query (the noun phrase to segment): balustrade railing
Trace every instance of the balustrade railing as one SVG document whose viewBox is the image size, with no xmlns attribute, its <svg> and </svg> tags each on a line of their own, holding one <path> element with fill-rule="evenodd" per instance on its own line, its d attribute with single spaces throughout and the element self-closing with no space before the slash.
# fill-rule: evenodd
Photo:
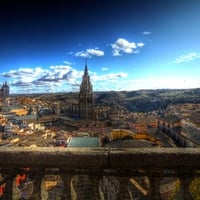
<svg viewBox="0 0 200 200">
<path fill-rule="evenodd" d="M 95 200 L 99 199 L 112 200 L 116 199 L 145 200 L 159 200 L 168 199 L 187 200 L 198 199 L 198 194 L 200 197 L 200 183 L 199 172 L 200 166 L 200 152 L 198 148 L 134 148 L 120 149 L 98 148 L 57 148 L 36 147 L 32 148 L 28 147 L 12 148 L 0 148 L 0 198 L 8 200 L 17 199 L 33 199 L 37 200 L 44 199 L 60 199 L 64 200 L 73 199 L 88 199 Z"/>
</svg>

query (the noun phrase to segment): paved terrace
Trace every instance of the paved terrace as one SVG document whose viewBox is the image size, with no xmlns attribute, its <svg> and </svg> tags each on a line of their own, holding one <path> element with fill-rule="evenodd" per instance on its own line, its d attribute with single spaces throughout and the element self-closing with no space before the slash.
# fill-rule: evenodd
<svg viewBox="0 0 200 200">
<path fill-rule="evenodd" d="M 41 194 L 40 187 L 42 179 L 45 174 L 60 174 L 66 187 L 69 186 L 69 176 L 85 174 L 95 178 L 95 182 L 92 182 L 93 188 L 98 188 L 99 182 L 103 176 L 115 176 L 119 178 L 120 187 L 119 192 L 119 199 L 132 199 L 128 197 L 127 183 L 131 176 L 148 176 L 150 185 L 150 188 L 145 198 L 149 200 L 161 200 L 160 189 L 160 180 L 164 177 L 176 177 L 180 179 L 181 194 L 178 199 L 181 200 L 189 200 L 193 199 L 189 190 L 189 185 L 195 176 L 199 176 L 200 162 L 200 150 L 197 148 L 136 148 L 120 149 L 98 148 L 49 148 L 44 147 L 40 148 L 20 147 L 8 148 L 4 147 L 0 149 L 0 172 L 4 178 L 1 182 L 1 184 L 6 183 L 5 192 L 2 198 L 5 199 L 12 199 L 12 187 L 15 176 L 20 173 L 25 173 L 22 168 L 28 167 L 30 176 L 33 178 L 35 186 L 31 199 L 41 199 Z M 95 189 L 91 194 L 91 199 L 101 199 L 99 195 L 98 189 Z M 70 192 L 65 188 L 63 199 L 72 199 Z"/>
</svg>

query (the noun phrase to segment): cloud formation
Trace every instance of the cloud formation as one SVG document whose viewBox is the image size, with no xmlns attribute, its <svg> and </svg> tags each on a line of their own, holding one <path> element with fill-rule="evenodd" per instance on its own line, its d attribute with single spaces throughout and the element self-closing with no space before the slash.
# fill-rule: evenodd
<svg viewBox="0 0 200 200">
<path fill-rule="evenodd" d="M 73 62 L 67 61 L 66 60 L 62 62 L 66 65 L 73 65 L 75 63 L 71 63 Z"/>
<path fill-rule="evenodd" d="M 149 89 L 183 89 L 194 88 L 198 88 L 200 84 L 200 83 L 199 79 L 190 78 L 184 77 L 164 77 L 160 78 L 156 77 L 147 77 L 147 78 L 131 80 L 123 80 L 125 81 L 121 83 L 128 85 L 127 90 L 132 90 Z"/>
<path fill-rule="evenodd" d="M 79 85 L 80 80 L 82 76 L 82 71 L 78 71 L 70 66 L 68 65 L 61 65 L 59 66 L 51 66 L 47 69 L 42 69 L 41 67 L 31 68 L 21 68 L 17 70 L 13 70 L 6 72 L 2 73 L 1 76 L 9 78 L 10 80 L 9 82 L 11 86 L 12 93 L 36 93 L 41 91 L 46 92 L 53 92 L 62 91 L 65 85 L 75 86 Z"/>
<path fill-rule="evenodd" d="M 192 52 L 189 53 L 184 55 L 179 56 L 175 61 L 175 63 L 183 63 L 192 61 L 200 58 L 200 53 Z"/>
<path fill-rule="evenodd" d="M 91 80 L 95 82 L 98 81 L 109 81 L 107 82 L 121 78 L 127 78 L 128 74 L 123 72 L 118 72 L 120 73 L 111 73 L 103 75 L 98 75 L 95 73 L 91 74 Z"/>
<path fill-rule="evenodd" d="M 137 53 L 138 53 L 140 47 L 141 48 L 146 44 L 139 42 L 141 43 L 130 42 L 127 40 L 123 38 L 119 38 L 114 42 L 116 43 L 111 44 L 111 46 L 113 50 L 113 56 L 120 56 L 124 53 L 128 54 Z"/>
<path fill-rule="evenodd" d="M 90 58 L 94 56 L 99 56 L 97 57 L 102 56 L 104 56 L 104 51 L 97 49 L 99 48 L 93 48 L 95 49 L 88 48 L 90 49 L 86 49 L 85 51 L 80 51 L 75 53 L 76 58 L 77 57 Z"/>
<path fill-rule="evenodd" d="M 125 81 L 128 76 L 128 74 L 124 72 L 120 72 L 116 73 L 112 73 L 101 75 L 95 74 L 97 73 L 92 73 L 91 75 L 91 79 L 93 86 L 93 87 L 95 90 L 96 91 L 106 91 L 115 90 L 119 90 L 119 84 L 120 86 L 122 82 Z"/>
<path fill-rule="evenodd" d="M 143 35 L 150 35 L 152 33 L 149 31 L 145 31 L 144 30 Z"/>
<path fill-rule="evenodd" d="M 33 68 L 20 68 L 17 70 L 13 70 L 4 73 L 0 75 L 5 77 L 9 77 L 9 80 L 8 80 L 12 94 L 22 93 L 26 94 L 31 93 L 44 93 L 67 92 L 78 92 L 81 81 L 82 80 L 83 70 L 78 70 L 68 65 L 54 65 L 56 66 L 51 66 L 47 69 L 43 69 L 39 67 Z M 190 78 L 184 77 L 167 77 L 163 78 L 150 77 L 146 77 L 139 79 L 129 79 L 128 74 L 124 72 L 110 73 L 99 74 L 96 72 L 90 71 L 90 77 L 94 90 L 95 91 L 128 90 L 151 89 L 157 89 L 164 88 L 162 89 L 170 88 L 168 89 L 181 88 L 195 88 L 199 87 L 200 83 L 199 79 Z"/>
<path fill-rule="evenodd" d="M 81 82 L 84 71 L 82 70 L 78 70 L 68 65 L 53 65 L 46 69 L 42 69 L 41 67 L 31 68 L 20 68 L 16 70 L 12 70 L 1 74 L 0 75 L 10 79 L 8 80 L 12 94 L 22 93 L 26 94 L 31 93 L 46 93 L 65 92 L 69 92 L 73 91 L 75 92 L 79 91 L 79 87 Z M 97 87 L 93 90 L 97 90 L 98 86 L 104 84 L 113 85 L 113 86 L 117 83 L 122 79 L 127 78 L 127 74 L 123 72 L 114 73 L 110 73 L 102 75 L 100 75 L 95 72 L 90 72 L 90 76 L 92 84 Z M 104 72 L 105 70 L 108 68 L 104 68 Z"/>
<path fill-rule="evenodd" d="M 110 70 L 106 67 L 101 68 L 102 71 L 105 71 Z"/>
</svg>

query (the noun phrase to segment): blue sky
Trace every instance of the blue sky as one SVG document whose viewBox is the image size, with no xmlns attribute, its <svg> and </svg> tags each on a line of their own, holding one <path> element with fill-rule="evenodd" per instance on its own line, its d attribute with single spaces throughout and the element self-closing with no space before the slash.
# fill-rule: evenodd
<svg viewBox="0 0 200 200">
<path fill-rule="evenodd" d="M 10 86 L 11 94 L 24 93 L 63 92 L 78 91 L 82 76 L 85 64 L 85 59 L 87 56 L 89 71 L 94 91 L 127 90 L 170 88 L 193 88 L 200 87 L 200 80 L 199 76 L 200 72 L 200 0 L 194 0 L 87 0 L 83 1 L 79 0 L 30 1 L 26 2 L 21 1 L 3 0 L 0 5 L 0 83 L 7 81 Z"/>
</svg>

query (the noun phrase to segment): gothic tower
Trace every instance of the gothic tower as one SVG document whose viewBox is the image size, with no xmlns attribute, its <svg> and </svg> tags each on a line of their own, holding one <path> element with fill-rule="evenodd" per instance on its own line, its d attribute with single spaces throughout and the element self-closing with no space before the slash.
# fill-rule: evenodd
<svg viewBox="0 0 200 200">
<path fill-rule="evenodd" d="M 8 97 L 9 95 L 9 85 L 8 87 L 7 81 L 6 81 L 3 86 L 3 95 L 4 97 Z"/>
<path fill-rule="evenodd" d="M 85 68 L 83 77 L 82 78 L 82 82 L 80 86 L 79 101 L 79 118 L 82 119 L 93 119 L 94 117 L 94 103 L 93 92 L 92 85 L 90 81 L 90 77 L 88 73 L 87 60 L 86 61 Z"/>
<path fill-rule="evenodd" d="M 6 81 L 4 84 L 3 82 L 3 85 L 0 90 L 0 96 L 1 98 L 5 98 L 9 96 L 9 87 Z"/>
</svg>

